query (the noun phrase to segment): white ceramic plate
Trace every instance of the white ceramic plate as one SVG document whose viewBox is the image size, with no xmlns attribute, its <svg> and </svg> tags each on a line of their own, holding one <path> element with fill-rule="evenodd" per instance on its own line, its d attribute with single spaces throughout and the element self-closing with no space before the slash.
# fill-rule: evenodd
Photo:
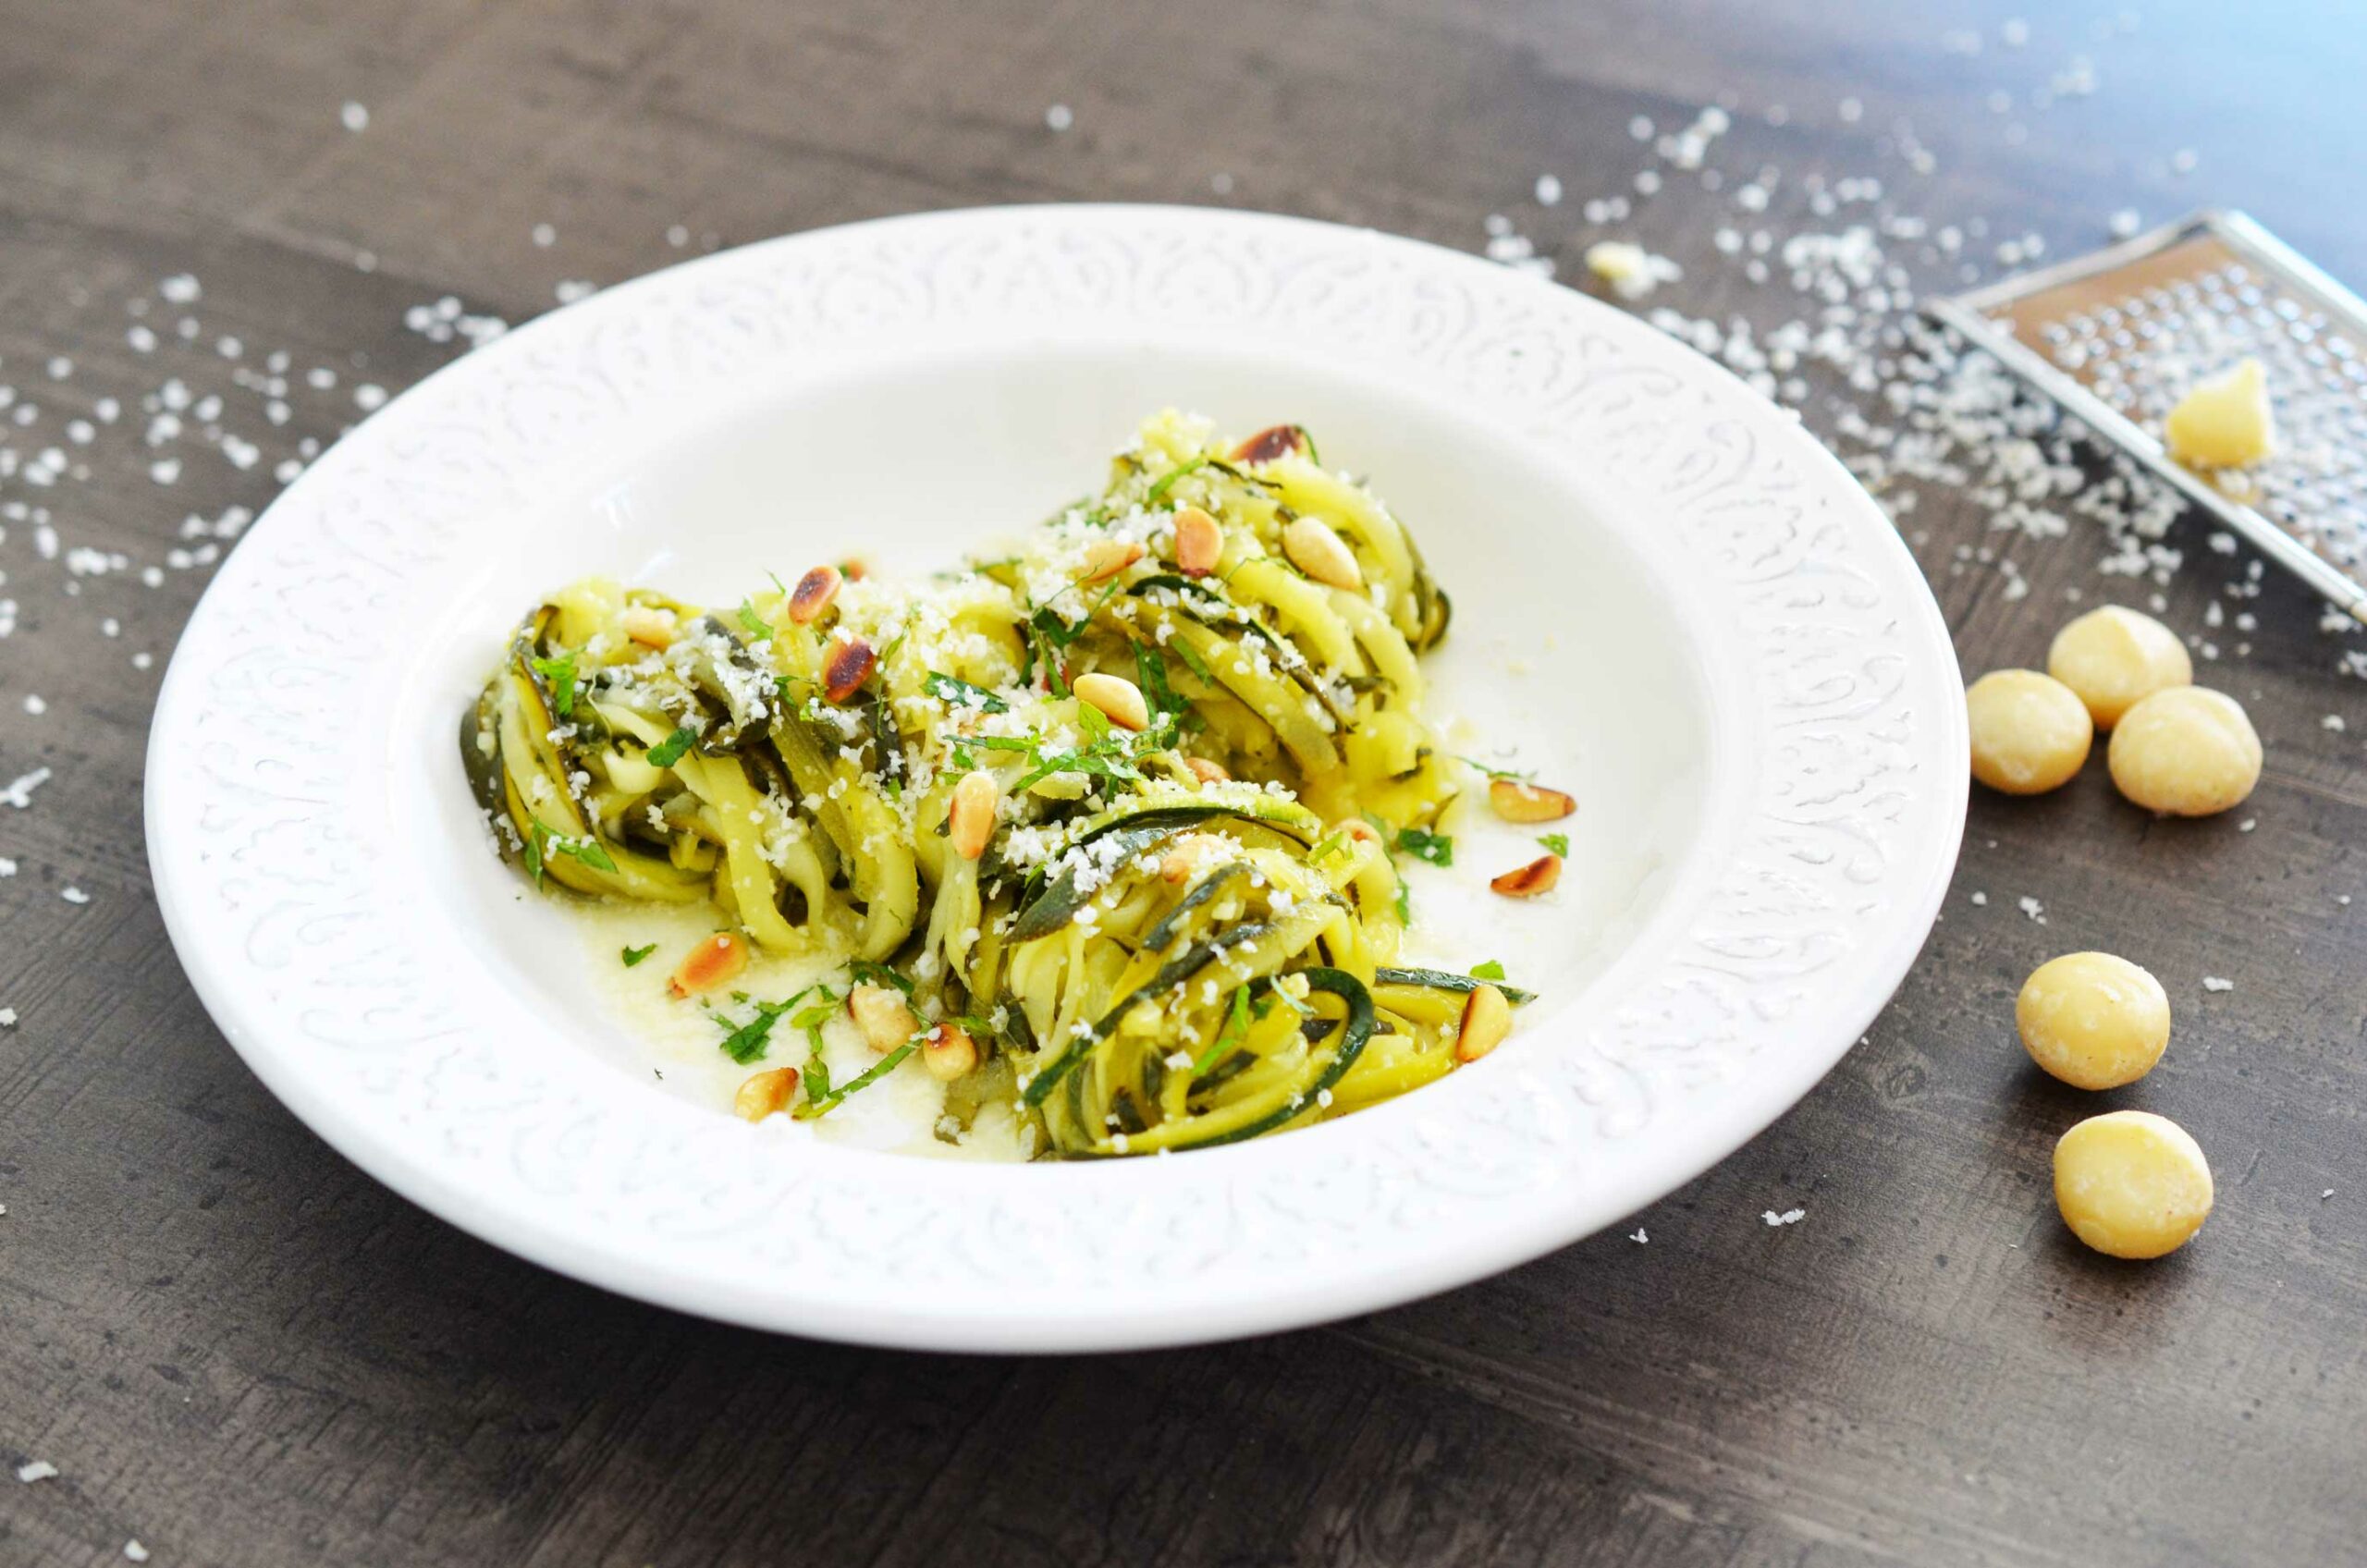
<svg viewBox="0 0 2367 1568">
<path fill-rule="evenodd" d="M 1574 1241 L 1666 1193 L 1736 1146 L 1804 1095 L 1870 1023 L 1923 941 L 1954 863 L 1966 801 L 1965 718 L 1950 640 L 1917 569 L 1882 513 L 1793 420 L 1686 349 L 1576 293 L 1415 241 L 1290 219 L 1174 208 L 1073 207 L 950 212 L 792 237 L 680 265 L 550 315 L 431 377 L 341 443 L 285 493 L 224 566 L 176 651 L 153 731 L 145 815 L 159 898 L 176 946 L 212 1016 L 273 1092 L 342 1152 L 413 1201 L 509 1250 L 620 1292 L 734 1321 L 852 1341 L 935 1348 L 1100 1349 L 1207 1340 L 1330 1319 L 1464 1282 Z M 592 570 L 643 577 L 694 597 L 859 547 L 890 570 L 936 565 L 1088 489 L 1142 415 L 1172 402 L 1241 431 L 1294 419 L 1407 518 L 1457 605 L 1436 700 L 1581 797 L 1565 889 L 1552 910 L 1494 909 L 1431 878 L 1421 896 L 1441 942 L 1502 956 L 1544 994 L 1505 1048 L 1436 1085 L 1355 1117 L 1245 1145 L 1170 1158 L 1085 1165 L 954 1166 L 790 1138 L 668 1092 L 591 990 L 577 933 L 488 855 L 454 755 L 459 717 L 518 613 L 546 588 Z M 1474 882 L 1514 851 L 1474 824 L 1462 857 Z"/>
</svg>

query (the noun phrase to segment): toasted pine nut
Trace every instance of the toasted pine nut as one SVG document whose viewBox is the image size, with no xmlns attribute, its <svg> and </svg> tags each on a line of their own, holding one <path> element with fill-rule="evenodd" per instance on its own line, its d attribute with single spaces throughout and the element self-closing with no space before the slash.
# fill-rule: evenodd
<svg viewBox="0 0 2367 1568">
<path fill-rule="evenodd" d="M 788 611 L 790 619 L 795 624 L 806 625 L 817 619 L 834 601 L 843 580 L 843 574 L 835 567 L 825 565 L 811 569 L 800 578 L 791 594 Z"/>
<path fill-rule="evenodd" d="M 1210 514 L 1198 507 L 1185 507 L 1176 512 L 1174 518 L 1175 557 L 1178 569 L 1184 575 L 1195 577 L 1206 575 L 1215 570 L 1220 557 L 1223 541 L 1220 528 Z"/>
<path fill-rule="evenodd" d="M 672 612 L 644 605 L 628 605 L 622 611 L 619 619 L 621 628 L 630 641 L 650 648 L 662 650 L 669 646 L 676 636 L 676 619 Z"/>
<path fill-rule="evenodd" d="M 875 650 L 863 638 L 848 636 L 834 640 L 828 651 L 824 672 L 825 694 L 832 704 L 841 704 L 860 690 L 876 668 L 877 661 Z"/>
<path fill-rule="evenodd" d="M 1462 1013 L 1454 1047 L 1457 1061 L 1470 1063 L 1490 1053 L 1508 1036 L 1514 1023 L 1508 998 L 1494 985 L 1481 984 L 1469 992 Z"/>
<path fill-rule="evenodd" d="M 1492 890 L 1504 896 L 1520 898 L 1536 897 L 1551 891 L 1557 885 L 1563 864 L 1562 856 L 1549 852 L 1524 866 L 1492 878 L 1490 884 Z"/>
<path fill-rule="evenodd" d="M 1514 779 L 1491 778 L 1489 788 L 1490 805 L 1497 816 L 1510 823 L 1531 824 L 1557 820 L 1573 815 L 1577 807 L 1574 797 L 1566 792 Z"/>
<path fill-rule="evenodd" d="M 1228 781 L 1232 777 L 1222 766 L 1211 760 L 1198 757 L 1185 757 L 1184 762 L 1186 766 L 1201 784 Z"/>
<path fill-rule="evenodd" d="M 1176 837 L 1160 863 L 1159 873 L 1161 879 L 1171 884 L 1184 881 L 1201 870 L 1231 853 L 1236 842 L 1220 835 L 1192 831 Z"/>
<path fill-rule="evenodd" d="M 1363 588 L 1361 569 L 1346 545 L 1330 525 L 1316 518 L 1300 517 L 1286 524 L 1281 536 L 1286 557 L 1311 579 L 1331 587 L 1351 591 Z"/>
<path fill-rule="evenodd" d="M 923 1063 L 931 1077 L 940 1082 L 950 1082 L 965 1075 L 976 1067 L 980 1056 L 975 1042 L 967 1031 L 951 1023 L 941 1023 L 933 1028 L 922 1045 Z"/>
<path fill-rule="evenodd" d="M 967 773 L 954 788 L 949 810 L 949 835 L 952 848 L 963 859 L 975 861 L 981 856 L 995 829 L 1000 792 L 994 776 L 983 770 Z"/>
<path fill-rule="evenodd" d="M 1231 461 L 1242 464 L 1256 464 L 1267 462 L 1292 452 L 1303 449 L 1306 444 L 1306 432 L 1295 424 L 1283 424 L 1268 428 L 1245 439 L 1231 453 Z"/>
<path fill-rule="evenodd" d="M 859 984 L 851 989 L 847 1002 L 848 1011 L 872 1051 L 884 1054 L 907 1041 L 921 1029 L 920 1021 L 895 989 Z"/>
<path fill-rule="evenodd" d="M 1113 576 L 1142 558 L 1146 553 L 1145 547 L 1138 542 L 1105 539 L 1093 542 L 1084 552 L 1085 571 L 1081 581 L 1086 583 L 1100 582 Z"/>
<path fill-rule="evenodd" d="M 755 1073 L 744 1081 L 735 1095 L 734 1109 L 736 1113 L 752 1123 L 787 1109 L 799 1077 L 797 1069 L 784 1067 Z"/>
<path fill-rule="evenodd" d="M 749 956 L 747 942 L 734 932 L 720 932 L 701 940 L 680 963 L 668 981 L 669 993 L 679 998 L 717 987 L 737 977 L 747 966 Z"/>
<path fill-rule="evenodd" d="M 1095 671 L 1076 678 L 1072 685 L 1076 696 L 1102 713 L 1112 723 L 1134 732 L 1147 729 L 1150 718 L 1146 701 L 1138 686 L 1121 677 Z"/>
</svg>

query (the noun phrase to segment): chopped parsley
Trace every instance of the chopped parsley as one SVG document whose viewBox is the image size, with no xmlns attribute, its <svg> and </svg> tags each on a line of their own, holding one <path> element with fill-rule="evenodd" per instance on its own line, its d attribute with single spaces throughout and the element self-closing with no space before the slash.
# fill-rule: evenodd
<svg viewBox="0 0 2367 1568">
<path fill-rule="evenodd" d="M 806 1103 L 796 1108 L 791 1114 L 795 1120 L 815 1120 L 827 1113 L 847 1098 L 888 1074 L 915 1051 L 932 1029 L 926 1029 L 890 1052 L 877 1063 L 843 1085 L 811 1096 Z"/>
<path fill-rule="evenodd" d="M 1410 888 L 1402 879 L 1398 882 L 1395 898 L 1395 913 L 1401 925 L 1410 926 L 1411 920 L 1410 906 Z"/>
<path fill-rule="evenodd" d="M 615 863 L 595 835 L 572 836 L 556 833 L 538 819 L 533 819 L 522 851 L 522 861 L 538 886 L 541 882 L 552 854 L 566 855 L 593 869 L 613 873 L 618 869 Z"/>
<path fill-rule="evenodd" d="M 1492 982 L 1505 980 L 1506 973 L 1501 962 L 1490 960 L 1473 967 L 1469 973 L 1472 978 Z"/>
<path fill-rule="evenodd" d="M 1140 686 L 1148 700 L 1151 711 L 1156 714 L 1179 714 L 1187 706 L 1175 693 L 1169 681 L 1165 662 L 1159 651 L 1148 643 L 1134 643 L 1134 647 Z"/>
<path fill-rule="evenodd" d="M 896 990 L 909 1000 L 915 995 L 914 981 L 890 968 L 872 962 L 858 960 L 849 963 L 849 972 L 854 983 Z"/>
<path fill-rule="evenodd" d="M 772 637 L 774 631 L 772 625 L 755 610 L 752 600 L 743 600 L 737 611 L 737 618 L 742 627 L 754 636 L 761 639 Z"/>
<path fill-rule="evenodd" d="M 626 947 L 621 949 L 621 962 L 628 968 L 636 966 L 651 956 L 656 949 L 657 944 L 652 943 L 639 948 Z"/>
<path fill-rule="evenodd" d="M 1453 865 L 1453 847 L 1452 837 L 1408 827 L 1398 831 L 1394 846 L 1400 851 L 1434 865 L 1445 867 Z"/>
<path fill-rule="evenodd" d="M 1236 987 L 1232 996 L 1227 1017 L 1216 1037 L 1193 1063 L 1191 1071 L 1196 1078 L 1203 1074 L 1245 1037 L 1250 1022 L 1250 989 L 1245 984 Z"/>
<path fill-rule="evenodd" d="M 1168 472 L 1151 484 L 1146 495 L 1145 507 L 1155 507 L 1178 481 L 1207 465 L 1208 459 L 1204 457 L 1194 459 Z"/>
<path fill-rule="evenodd" d="M 1188 639 L 1177 638 L 1172 645 L 1188 668 L 1205 685 L 1214 687 L 1217 683 L 1212 671 Z"/>
<path fill-rule="evenodd" d="M 925 691 L 951 706 L 972 708 L 982 712 L 997 714 L 1009 712 L 1008 704 L 988 691 L 950 675 L 932 670 L 926 675 L 922 683 Z"/>
<path fill-rule="evenodd" d="M 576 662 L 572 654 L 565 654 L 554 657 L 535 658 L 531 661 L 533 668 L 551 683 L 553 711 L 556 717 L 563 720 L 571 717 L 576 694 L 578 677 Z"/>
<path fill-rule="evenodd" d="M 1325 837 L 1309 851 L 1306 860 L 1309 864 L 1313 864 L 1342 850 L 1346 842 L 1346 835 L 1343 832 L 1335 832 Z"/>
<path fill-rule="evenodd" d="M 1460 755 L 1460 760 L 1491 778 L 1527 783 L 1533 779 L 1533 772 L 1498 767 L 1466 755 Z"/>
<path fill-rule="evenodd" d="M 728 1031 L 718 1046 L 736 1063 L 744 1066 L 764 1059 L 767 1053 L 771 1031 L 777 1020 L 792 1007 L 798 998 L 794 997 L 778 1003 L 759 1001 L 754 1003 L 754 1015 L 745 1023 L 735 1024 L 730 1020 L 710 1011 L 710 1015 Z"/>
<path fill-rule="evenodd" d="M 645 752 L 645 760 L 656 766 L 670 767 L 687 753 L 696 739 L 695 731 L 685 726 L 677 729 L 664 740 Z"/>
<path fill-rule="evenodd" d="M 1569 839 L 1566 834 L 1550 833 L 1539 836 L 1537 842 L 1556 855 L 1566 858 L 1570 851 Z"/>
<path fill-rule="evenodd" d="M 831 1092 L 830 1077 L 825 1058 L 821 1028 L 833 1013 L 840 998 L 828 986 L 817 985 L 791 998 L 792 1003 L 810 994 L 818 993 L 818 1000 L 790 1019 L 791 1025 L 805 1034 L 809 1046 L 808 1063 L 802 1076 L 810 1100 L 828 1097 Z"/>
</svg>

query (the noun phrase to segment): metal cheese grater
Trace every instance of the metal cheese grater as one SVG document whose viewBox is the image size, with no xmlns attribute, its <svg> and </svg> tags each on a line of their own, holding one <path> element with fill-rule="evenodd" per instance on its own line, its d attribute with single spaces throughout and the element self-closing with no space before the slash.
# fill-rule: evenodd
<svg viewBox="0 0 2367 1568">
<path fill-rule="evenodd" d="M 2240 213 L 2205 212 L 2094 253 L 1925 305 L 1928 312 L 1980 347 L 2357 619 L 2367 619 L 2367 303 Z M 2264 364 L 2277 426 L 2276 450 L 2241 473 L 2200 474 L 2170 460 L 2157 434 L 2170 407 L 2192 386 L 2249 354 Z"/>
</svg>

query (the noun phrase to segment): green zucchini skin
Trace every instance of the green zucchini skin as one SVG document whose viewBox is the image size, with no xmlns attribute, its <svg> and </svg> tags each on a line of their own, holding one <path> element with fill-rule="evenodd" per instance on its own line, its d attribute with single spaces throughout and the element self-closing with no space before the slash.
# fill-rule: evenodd
<svg viewBox="0 0 2367 1568">
<path fill-rule="evenodd" d="M 1075 1037 L 1054 1060 L 1030 1080 L 1023 1091 L 1023 1101 L 1031 1108 L 1040 1107 L 1069 1073 L 1077 1067 L 1098 1043 L 1109 1035 L 1135 1005 L 1157 997 L 1187 980 L 1216 959 L 1224 949 L 1257 939 L 1271 928 L 1262 924 L 1233 926 L 1201 942 L 1162 966 L 1150 980 L 1109 1009 L 1085 1035 Z"/>
<path fill-rule="evenodd" d="M 1375 1010 L 1370 991 L 1355 976 L 1339 969 L 1318 966 L 1292 972 L 1305 977 L 1311 990 L 1321 990 L 1340 997 L 1348 1005 L 1344 1038 L 1334 1058 L 1296 1100 L 1258 1120 L 1225 1133 L 1168 1145 L 1171 1151 L 1210 1148 L 1252 1139 L 1277 1130 L 1302 1117 L 1321 1095 L 1336 1084 L 1355 1064 L 1375 1030 Z M 1064 1155 L 1068 1158 L 1122 1158 L 1093 1153 Z"/>
<path fill-rule="evenodd" d="M 1144 939 L 1144 947 L 1151 952 L 1163 952 L 1172 943 L 1183 922 L 1194 911 L 1205 904 L 1232 881 L 1248 876 L 1247 868 L 1239 861 L 1224 863 L 1198 883 L 1152 928 Z"/>
<path fill-rule="evenodd" d="M 1375 971 L 1375 985 L 1401 985 L 1467 994 L 1482 984 L 1493 984 L 1509 1002 L 1518 1005 L 1534 999 L 1535 993 L 1497 981 L 1483 981 L 1471 976 L 1424 968 L 1380 968 Z"/>
<path fill-rule="evenodd" d="M 1187 827 L 1228 817 L 1265 827 L 1309 845 L 1320 823 L 1305 810 L 1183 798 L 1114 816 L 1087 830 L 1058 852 L 1061 853 L 1119 835 L 1125 847 L 1119 860 L 1130 857 Z M 1085 901 L 1076 870 L 1071 867 L 1040 887 L 1032 876 L 1008 938 L 1015 943 L 1049 936 L 1067 923 Z"/>
</svg>

